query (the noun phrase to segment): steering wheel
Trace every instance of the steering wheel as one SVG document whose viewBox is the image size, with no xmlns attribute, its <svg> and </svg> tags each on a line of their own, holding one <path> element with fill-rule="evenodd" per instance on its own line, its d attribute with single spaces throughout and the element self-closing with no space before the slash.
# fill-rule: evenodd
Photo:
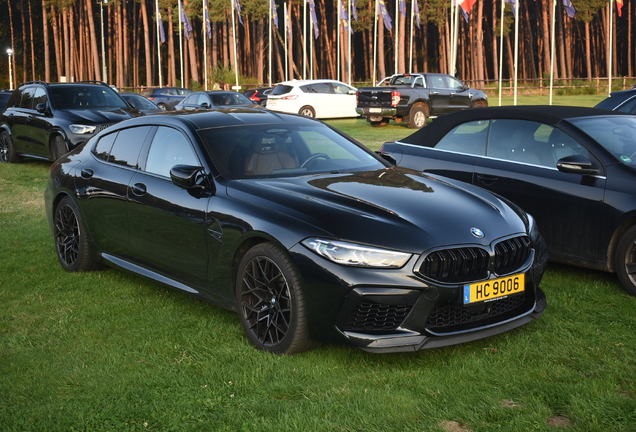
<svg viewBox="0 0 636 432">
<path fill-rule="evenodd" d="M 301 164 L 300 168 L 305 168 L 309 163 L 315 159 L 320 158 L 329 159 L 331 158 L 327 155 L 323 153 L 317 153 L 313 155 L 312 155 Z"/>
</svg>

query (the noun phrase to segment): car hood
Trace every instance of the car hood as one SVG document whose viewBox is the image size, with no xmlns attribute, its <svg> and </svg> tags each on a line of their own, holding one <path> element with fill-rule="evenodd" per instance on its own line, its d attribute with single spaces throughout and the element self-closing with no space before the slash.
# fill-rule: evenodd
<svg viewBox="0 0 636 432">
<path fill-rule="evenodd" d="M 373 171 L 288 178 L 235 180 L 230 182 L 227 192 L 230 196 L 279 213 L 279 224 L 284 226 L 301 221 L 312 226 L 307 235 L 326 236 L 418 253 L 430 247 L 471 243 L 487 245 L 494 240 L 502 237 L 526 232 L 525 222 L 515 211 L 504 202 L 490 193 L 470 185 L 432 176 L 423 176 L 416 172 L 397 167 Z M 485 233 L 483 238 L 477 238 L 471 232 L 475 227 Z M 286 222 L 286 218 L 296 219 Z"/>
<path fill-rule="evenodd" d="M 94 108 L 92 109 L 74 109 L 62 110 L 67 113 L 68 120 L 74 122 L 86 122 L 90 124 L 95 124 L 116 123 L 123 120 L 142 115 L 142 113 L 134 109 L 125 107 L 123 108 L 106 108 L 101 109 Z"/>
</svg>

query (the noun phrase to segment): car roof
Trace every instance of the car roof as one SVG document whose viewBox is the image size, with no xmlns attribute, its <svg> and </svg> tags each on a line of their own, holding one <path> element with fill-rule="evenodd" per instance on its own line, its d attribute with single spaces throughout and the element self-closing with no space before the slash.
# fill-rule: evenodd
<svg viewBox="0 0 636 432">
<path fill-rule="evenodd" d="M 330 79 L 326 79 L 304 80 L 299 80 L 293 79 L 295 80 L 291 80 L 278 83 L 277 85 L 303 85 L 317 83 L 330 83 L 334 82 L 343 84 L 347 85 L 347 84 L 337 80 Z"/>
<path fill-rule="evenodd" d="M 192 128 L 197 130 L 220 127 L 238 126 L 265 125 L 269 124 L 276 125 L 283 125 L 292 123 L 301 124 L 314 125 L 322 122 L 300 115 L 280 113 L 262 109 L 246 107 L 237 108 L 217 109 L 202 111 L 172 111 L 129 119 L 119 123 L 117 126 L 128 126 L 145 124 L 168 125 L 177 126 L 186 122 Z"/>
<path fill-rule="evenodd" d="M 471 121 L 494 119 L 519 119 L 535 121 L 555 126 L 563 120 L 581 117 L 607 115 L 628 115 L 626 114 L 598 108 L 571 106 L 541 105 L 532 106 L 526 105 L 510 106 L 475 108 L 463 110 L 441 116 L 425 127 L 399 141 L 416 144 L 426 141 L 434 143 L 443 137 L 446 133 L 457 125 Z"/>
</svg>

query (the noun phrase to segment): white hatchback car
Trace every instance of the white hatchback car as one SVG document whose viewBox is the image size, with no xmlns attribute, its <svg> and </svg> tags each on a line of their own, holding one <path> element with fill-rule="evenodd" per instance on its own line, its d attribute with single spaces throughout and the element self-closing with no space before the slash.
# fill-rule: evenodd
<svg viewBox="0 0 636 432">
<path fill-rule="evenodd" d="M 357 89 L 339 81 L 322 79 L 320 80 L 292 80 L 277 84 L 268 96 L 266 107 L 271 110 L 288 113 L 296 113 L 310 117 L 323 118 L 357 117 L 356 108 L 356 93 Z"/>
</svg>

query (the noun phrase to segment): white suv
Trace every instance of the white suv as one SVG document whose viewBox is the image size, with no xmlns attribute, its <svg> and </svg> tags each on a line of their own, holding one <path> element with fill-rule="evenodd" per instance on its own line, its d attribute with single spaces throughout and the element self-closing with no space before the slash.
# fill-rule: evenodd
<svg viewBox="0 0 636 432">
<path fill-rule="evenodd" d="M 339 81 L 322 79 L 323 80 L 292 80 L 277 84 L 268 96 L 266 107 L 271 110 L 289 113 L 296 113 L 310 117 L 323 118 L 356 117 L 356 93 L 357 89 Z"/>
</svg>

